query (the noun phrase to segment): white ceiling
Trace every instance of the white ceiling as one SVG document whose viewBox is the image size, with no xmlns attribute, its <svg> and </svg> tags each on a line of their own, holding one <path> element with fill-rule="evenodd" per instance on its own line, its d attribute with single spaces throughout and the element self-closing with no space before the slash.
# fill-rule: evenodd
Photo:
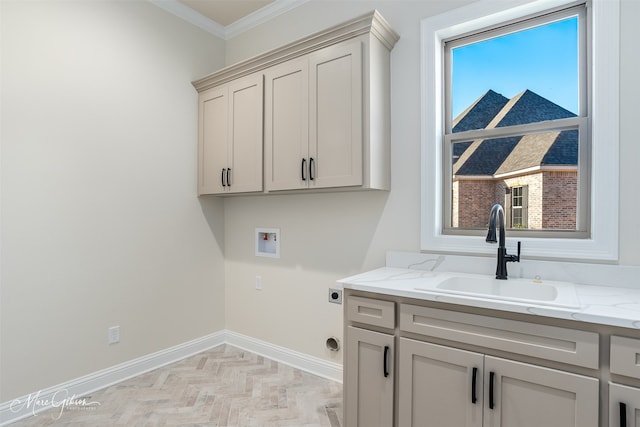
<svg viewBox="0 0 640 427">
<path fill-rule="evenodd" d="M 213 34 L 226 40 L 269 20 L 298 6 L 310 0 L 148 0 L 153 4 Z"/>
</svg>

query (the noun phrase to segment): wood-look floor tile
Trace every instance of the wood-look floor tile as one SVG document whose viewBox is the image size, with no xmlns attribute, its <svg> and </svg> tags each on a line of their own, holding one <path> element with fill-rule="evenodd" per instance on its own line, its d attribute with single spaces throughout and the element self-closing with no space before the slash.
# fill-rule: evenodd
<svg viewBox="0 0 640 427">
<path fill-rule="evenodd" d="M 35 416 L 13 423 L 11 427 L 57 426 L 62 427 L 105 427 L 118 426 L 151 427 L 177 426 L 204 427 L 342 427 L 342 385 L 234 347 L 223 345 L 96 392 L 87 398 L 87 402 L 100 402 L 98 407 L 66 407 L 58 419 L 59 409 L 41 412 Z"/>
</svg>

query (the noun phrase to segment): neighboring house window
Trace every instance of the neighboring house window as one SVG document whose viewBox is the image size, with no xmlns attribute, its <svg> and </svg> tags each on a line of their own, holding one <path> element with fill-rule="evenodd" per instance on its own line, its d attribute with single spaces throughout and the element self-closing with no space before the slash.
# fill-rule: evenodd
<svg viewBox="0 0 640 427">
<path fill-rule="evenodd" d="M 519 229 L 528 228 L 528 186 L 518 186 L 510 188 L 510 208 L 508 211 L 508 218 L 507 223 L 509 227 Z"/>
<path fill-rule="evenodd" d="M 423 127 L 421 248 L 425 250 L 492 253 L 495 249 L 486 244 L 482 238 L 491 206 L 496 203 L 504 204 L 510 236 L 522 240 L 527 253 L 533 256 L 581 259 L 617 259 L 617 238 L 618 183 L 614 173 L 618 168 L 619 33 L 609 30 L 619 26 L 619 0 L 594 0 L 581 3 L 564 0 L 497 2 L 481 1 L 422 21 L 422 113 Z M 518 65 L 521 56 L 535 59 L 530 65 Z M 466 87 L 477 83 L 486 85 L 474 92 Z"/>
</svg>

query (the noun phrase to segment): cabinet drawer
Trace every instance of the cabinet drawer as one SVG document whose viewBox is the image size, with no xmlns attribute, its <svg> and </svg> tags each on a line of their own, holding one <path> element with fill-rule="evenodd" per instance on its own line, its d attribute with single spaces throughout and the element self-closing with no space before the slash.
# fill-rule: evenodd
<svg viewBox="0 0 640 427">
<path fill-rule="evenodd" d="M 488 348 L 594 369 L 598 369 L 599 337 L 597 333 L 510 320 L 417 306 L 401 303 L 400 314 L 400 330 Z"/>
<path fill-rule="evenodd" d="M 359 297 L 349 297 L 347 300 L 347 320 L 360 323 L 392 329 L 395 328 L 395 302 Z"/>
<path fill-rule="evenodd" d="M 634 378 L 640 379 L 640 340 L 636 339 L 617 336 L 611 336 L 610 361 L 610 369 L 611 373 L 623 375 Z"/>
</svg>

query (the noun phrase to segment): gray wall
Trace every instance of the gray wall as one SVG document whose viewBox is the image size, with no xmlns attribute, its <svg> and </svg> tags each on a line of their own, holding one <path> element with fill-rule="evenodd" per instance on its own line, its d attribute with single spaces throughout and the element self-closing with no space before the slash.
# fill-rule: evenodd
<svg viewBox="0 0 640 427">
<path fill-rule="evenodd" d="M 216 199 L 199 200 L 196 196 L 197 93 L 189 82 L 224 65 L 224 42 L 146 2 L 37 1 L 4 1 L 0 2 L 2 17 L 2 94 L 1 197 L 0 402 L 215 332 L 224 326 L 223 203 Z M 107 346 L 107 327 L 121 325 L 121 343 Z"/>
</svg>

